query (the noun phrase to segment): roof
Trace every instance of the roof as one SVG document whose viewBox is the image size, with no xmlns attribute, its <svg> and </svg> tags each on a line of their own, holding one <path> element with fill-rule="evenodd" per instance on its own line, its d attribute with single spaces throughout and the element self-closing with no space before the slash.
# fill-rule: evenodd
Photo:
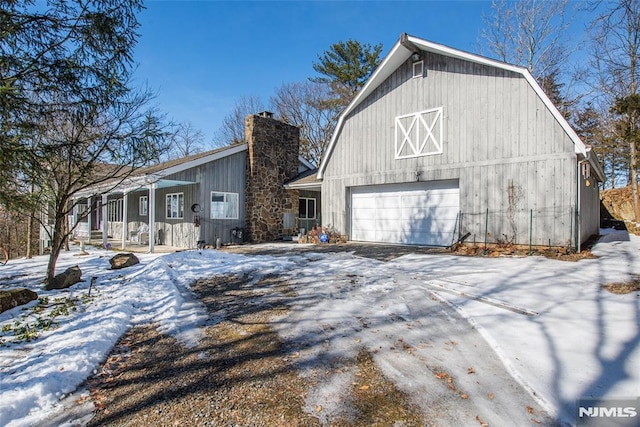
<svg viewBox="0 0 640 427">
<path fill-rule="evenodd" d="M 106 193 L 114 191 L 121 192 L 125 192 L 134 191 L 147 186 L 154 184 L 159 188 L 183 184 L 189 184 L 192 182 L 186 182 L 164 179 L 165 177 L 191 168 L 247 150 L 247 144 L 236 144 L 200 153 L 138 169 L 125 179 L 118 178 L 108 181 L 97 186 L 93 186 L 77 195 L 83 197 L 93 195 L 97 193 Z"/>
<path fill-rule="evenodd" d="M 112 179 L 79 193 L 78 196 L 83 197 L 89 196 L 97 193 L 120 192 L 128 192 L 137 190 L 152 184 L 159 188 L 180 185 L 191 184 L 194 182 L 171 180 L 165 177 L 220 159 L 248 150 L 248 144 L 243 144 L 235 144 L 196 154 L 177 159 L 171 160 L 147 167 L 137 169 L 125 179 L 119 178 Z M 316 168 L 300 155 L 298 158 L 299 162 L 307 168 L 312 169 L 315 174 Z"/>
<path fill-rule="evenodd" d="M 164 162 L 145 168 L 138 170 L 134 175 L 165 176 L 179 172 L 219 159 L 247 150 L 247 144 L 235 144 L 177 159 Z"/>
<path fill-rule="evenodd" d="M 318 171 L 318 179 L 322 179 L 325 170 L 341 130 L 344 125 L 345 118 L 370 95 L 399 67 L 417 50 L 429 52 L 510 71 L 522 75 L 547 107 L 574 144 L 575 152 L 582 155 L 592 163 L 601 180 L 605 180 L 601 166 L 593 156 L 588 155 L 588 149 L 574 130 L 545 93 L 527 69 L 448 47 L 444 45 L 434 43 L 403 33 L 391 50 L 360 91 L 339 117 L 338 123 L 324 155 Z"/>
<path fill-rule="evenodd" d="M 317 176 L 317 168 L 314 168 L 301 173 L 292 179 L 286 182 L 284 186 L 286 189 L 307 190 L 313 190 L 320 191 L 322 182 Z"/>
</svg>

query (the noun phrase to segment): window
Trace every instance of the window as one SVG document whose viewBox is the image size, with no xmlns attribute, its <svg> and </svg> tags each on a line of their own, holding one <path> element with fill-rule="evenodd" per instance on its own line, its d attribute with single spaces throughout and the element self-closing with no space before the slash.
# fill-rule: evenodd
<svg viewBox="0 0 640 427">
<path fill-rule="evenodd" d="M 88 207 L 87 203 L 78 203 L 77 206 L 77 214 L 79 217 L 83 217 L 87 215 Z"/>
<path fill-rule="evenodd" d="M 395 120 L 395 159 L 401 159 L 418 157 L 439 154 L 443 153 L 443 108 L 441 107 L 396 117 Z"/>
<path fill-rule="evenodd" d="M 147 216 L 148 214 L 148 196 L 140 196 L 139 199 L 139 215 L 142 216 Z"/>
<path fill-rule="evenodd" d="M 116 222 L 122 221 L 123 205 L 123 199 L 118 199 L 116 200 L 112 200 L 108 201 L 107 206 L 107 221 Z"/>
<path fill-rule="evenodd" d="M 211 219 L 238 219 L 239 207 L 239 197 L 237 193 L 211 192 Z"/>
<path fill-rule="evenodd" d="M 304 198 L 300 197 L 299 200 L 299 219 L 316 219 L 316 199 L 312 198 Z"/>
<path fill-rule="evenodd" d="M 184 197 L 183 193 L 173 193 L 166 195 L 166 218 L 172 218 L 179 219 L 184 217 Z"/>
<path fill-rule="evenodd" d="M 424 73 L 424 63 L 423 61 L 420 61 L 412 63 L 413 75 L 412 77 L 415 78 L 423 77 Z"/>
</svg>

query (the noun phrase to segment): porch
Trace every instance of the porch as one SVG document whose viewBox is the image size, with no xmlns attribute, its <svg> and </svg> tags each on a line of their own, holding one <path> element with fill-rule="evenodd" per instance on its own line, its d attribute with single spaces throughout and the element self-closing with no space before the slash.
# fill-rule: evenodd
<svg viewBox="0 0 640 427">
<path fill-rule="evenodd" d="M 137 253 L 150 253 L 149 244 L 139 244 L 130 242 L 126 242 L 123 247 L 121 240 L 109 238 L 106 243 L 109 245 L 109 250 L 116 252 Z M 153 246 L 153 253 L 171 253 L 180 252 L 193 249 L 168 245 L 161 244 Z M 102 244 L 100 240 L 93 242 L 98 242 Z"/>
</svg>

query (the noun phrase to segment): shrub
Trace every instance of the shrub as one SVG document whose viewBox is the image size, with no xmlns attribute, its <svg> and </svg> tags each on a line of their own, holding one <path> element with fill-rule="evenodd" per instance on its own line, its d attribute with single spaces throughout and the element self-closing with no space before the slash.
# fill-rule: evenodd
<svg viewBox="0 0 640 427">
<path fill-rule="evenodd" d="M 321 235 L 326 234 L 328 238 L 328 243 L 336 244 L 341 243 L 346 243 L 347 239 L 346 235 L 342 235 L 336 230 L 330 226 L 320 227 L 322 226 L 317 226 L 308 231 L 307 235 L 301 236 L 299 242 L 302 243 L 310 243 L 319 244 L 325 242 L 321 242 Z"/>
</svg>

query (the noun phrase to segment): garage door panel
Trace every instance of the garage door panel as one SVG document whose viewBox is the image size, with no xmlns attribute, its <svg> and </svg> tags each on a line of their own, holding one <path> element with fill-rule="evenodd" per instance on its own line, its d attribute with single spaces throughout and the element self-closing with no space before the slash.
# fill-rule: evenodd
<svg viewBox="0 0 640 427">
<path fill-rule="evenodd" d="M 401 196 L 403 206 L 421 205 L 429 199 L 429 196 L 427 192 L 423 192 L 419 193 L 412 192 Z"/>
<path fill-rule="evenodd" d="M 446 193 L 437 193 L 431 192 L 428 196 L 427 202 L 430 204 L 434 204 L 448 206 L 458 206 L 459 202 L 459 192 L 451 192 L 450 191 Z"/>
<path fill-rule="evenodd" d="M 414 234 L 418 233 L 427 234 L 438 234 L 447 233 L 451 235 L 453 229 L 455 228 L 456 223 L 455 219 L 450 221 L 424 221 L 416 222 L 410 227 L 404 230 L 409 234 Z M 447 245 L 451 243 L 451 239 L 447 239 Z"/>
<path fill-rule="evenodd" d="M 397 231 L 391 230 L 377 230 L 376 235 L 376 242 L 387 243 L 403 243 L 399 240 L 402 240 L 403 233 Z"/>
<path fill-rule="evenodd" d="M 447 218 L 452 218 L 452 213 L 455 211 L 457 215 L 457 206 L 435 206 L 427 208 L 423 212 L 424 216 L 430 217 L 432 218 L 436 218 L 440 220 L 444 220 Z"/>
<path fill-rule="evenodd" d="M 366 194 L 354 194 L 353 197 L 353 201 L 358 203 L 358 204 L 361 209 L 365 209 L 369 208 L 371 209 L 375 209 L 375 197 L 374 195 Z"/>
<path fill-rule="evenodd" d="M 369 219 L 361 218 L 354 220 L 353 227 L 355 229 L 366 230 L 370 230 L 372 231 L 376 229 L 376 221 L 373 217 L 373 216 Z"/>
<path fill-rule="evenodd" d="M 459 208 L 459 190 L 457 181 L 439 181 L 441 182 L 414 183 L 352 188 L 351 221 L 351 230 L 352 240 L 423 245 L 448 246 L 453 240 Z"/>
<path fill-rule="evenodd" d="M 382 220 L 397 220 L 401 218 L 402 214 L 402 210 L 399 208 L 395 208 L 393 209 L 380 209 L 376 210 L 375 215 L 376 218 Z M 375 213 L 372 213 L 372 218 L 374 214 Z"/>
<path fill-rule="evenodd" d="M 375 221 L 376 230 L 394 230 L 401 231 L 404 223 L 401 219 L 397 218 L 385 219 L 381 219 L 377 218 Z"/>
<path fill-rule="evenodd" d="M 411 234 L 407 235 L 406 241 L 401 243 L 416 245 L 424 244 L 423 242 L 427 240 L 435 242 L 442 242 L 439 244 L 434 243 L 431 245 L 446 246 L 451 244 L 450 233 L 432 233 L 434 232 L 426 233 L 416 232 Z"/>
<path fill-rule="evenodd" d="M 375 198 L 375 205 L 376 209 L 398 209 L 402 207 L 402 199 L 399 195 L 389 194 L 383 194 Z"/>
</svg>

